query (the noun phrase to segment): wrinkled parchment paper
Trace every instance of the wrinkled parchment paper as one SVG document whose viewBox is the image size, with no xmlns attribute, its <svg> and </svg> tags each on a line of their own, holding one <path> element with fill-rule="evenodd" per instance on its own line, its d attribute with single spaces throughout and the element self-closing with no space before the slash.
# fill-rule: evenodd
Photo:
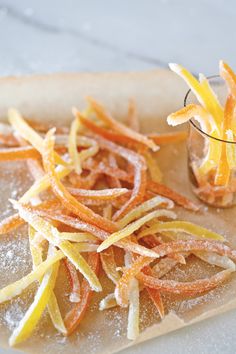
<svg viewBox="0 0 236 354">
<path fill-rule="evenodd" d="M 4 121 L 8 107 L 16 107 L 27 117 L 40 121 L 53 121 L 58 126 L 71 122 L 71 107 L 75 106 L 82 110 L 85 105 L 85 96 L 90 95 L 102 101 L 118 119 L 123 119 L 127 111 L 128 99 L 132 96 L 136 101 L 143 132 L 164 132 L 171 129 L 164 123 L 167 114 L 183 106 L 183 99 L 187 88 L 175 75 L 164 69 L 142 73 L 82 74 L 62 74 L 17 78 L 0 79 L 0 119 Z M 104 293 L 95 295 L 88 313 L 75 334 L 69 338 L 64 338 L 53 329 L 46 311 L 33 336 L 17 349 L 33 354 L 40 353 L 65 354 L 84 353 L 113 353 L 142 341 L 164 334 L 236 307 L 235 293 L 236 287 L 236 277 L 232 277 L 231 281 L 203 296 L 187 300 L 164 295 L 164 302 L 169 313 L 161 323 L 157 312 L 144 290 L 141 302 L 141 334 L 135 343 L 126 339 L 127 313 L 126 309 L 114 308 L 100 313 L 97 306 L 100 299 L 112 289 L 112 284 L 104 279 Z M 28 273 L 31 268 L 27 237 L 27 229 L 23 226 L 12 234 L 0 238 L 0 283 L 2 287 Z M 194 200 L 188 180 L 185 143 L 179 143 L 174 145 L 162 147 L 156 156 L 164 175 L 163 182 Z M 0 213 L 2 218 L 13 213 L 7 198 L 19 198 L 30 185 L 29 177 L 25 177 L 27 169 L 24 163 L 0 163 L 0 182 L 1 198 Z M 205 207 L 201 213 L 191 213 L 179 208 L 175 208 L 179 217 L 196 222 L 222 234 L 229 240 L 232 246 L 236 246 L 234 235 L 236 220 L 233 216 L 235 209 L 218 210 Z M 10 332 L 17 324 L 32 301 L 36 287 L 36 283 L 24 292 L 20 297 L 0 306 L 0 346 L 6 347 Z M 167 276 L 184 281 L 208 276 L 217 270 L 191 257 L 187 267 L 181 266 Z M 66 299 L 59 296 L 63 287 L 67 291 L 67 283 L 62 271 L 56 290 L 62 311 L 65 310 Z"/>
</svg>

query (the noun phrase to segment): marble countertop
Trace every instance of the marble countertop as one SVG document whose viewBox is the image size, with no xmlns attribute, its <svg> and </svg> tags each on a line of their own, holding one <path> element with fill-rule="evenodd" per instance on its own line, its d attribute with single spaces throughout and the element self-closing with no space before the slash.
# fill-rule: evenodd
<svg viewBox="0 0 236 354">
<path fill-rule="evenodd" d="M 97 1 L 89 0 L 39 0 L 6 0 L 0 2 L 0 41 L 1 45 L 0 66 L 0 75 L 5 75 L 62 71 L 116 71 L 141 70 L 161 66 L 165 67 L 169 61 L 181 63 L 196 73 L 203 72 L 207 75 L 217 72 L 218 60 L 222 58 L 234 66 L 235 54 L 234 44 L 236 40 L 235 22 L 236 5 L 234 0 L 194 0 L 101 0 Z"/>
<path fill-rule="evenodd" d="M 40 73 L 48 73 L 60 71 L 123 71 L 151 69 L 157 67 L 167 67 L 167 62 L 177 62 L 183 64 L 195 73 L 204 72 L 207 76 L 216 73 L 218 69 L 218 60 L 223 58 L 236 68 L 235 53 L 236 33 L 235 28 L 236 4 L 234 0 L 158 0 L 105 0 L 95 1 L 69 0 L 65 1 L 55 0 L 20 0 L 0 0 L 0 76 Z M 232 354 L 236 352 L 235 343 L 235 319 L 235 311 L 170 334 L 123 352 L 125 354 L 161 353 L 178 354 L 196 354 L 223 353 Z M 7 353 L 0 349 L 0 353 Z"/>
</svg>

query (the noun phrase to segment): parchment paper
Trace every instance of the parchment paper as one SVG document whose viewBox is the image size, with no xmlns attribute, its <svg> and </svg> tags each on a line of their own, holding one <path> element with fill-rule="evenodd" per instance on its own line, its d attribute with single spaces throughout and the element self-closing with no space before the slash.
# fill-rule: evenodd
<svg viewBox="0 0 236 354">
<path fill-rule="evenodd" d="M 163 132 L 171 129 L 165 123 L 166 115 L 182 106 L 187 87 L 174 75 L 165 69 L 141 73 L 83 74 L 63 74 L 16 78 L 0 79 L 0 119 L 4 121 L 8 107 L 17 107 L 25 116 L 41 121 L 53 121 L 58 126 L 69 122 L 72 118 L 71 107 L 76 106 L 82 110 L 85 104 L 84 97 L 90 95 L 102 101 L 118 119 L 123 119 L 127 111 L 128 99 L 132 96 L 136 101 L 143 132 Z M 104 279 L 104 293 L 95 295 L 88 314 L 81 324 L 77 332 L 71 338 L 64 338 L 53 329 L 47 314 L 45 313 L 33 336 L 17 349 L 32 353 L 68 353 L 113 353 L 132 345 L 161 335 L 236 307 L 235 293 L 236 287 L 236 276 L 229 283 L 198 298 L 186 300 L 165 295 L 164 302 L 169 313 L 161 323 L 157 312 L 144 291 L 142 295 L 141 308 L 141 334 L 135 343 L 126 339 L 127 310 L 117 308 L 100 312 L 97 308 L 98 302 L 104 295 L 112 290 L 112 284 Z M 11 235 L 7 235 L 0 238 L 0 283 L 2 287 L 28 273 L 31 268 L 26 228 L 22 227 Z M 188 180 L 185 143 L 163 147 L 156 155 L 164 175 L 164 183 L 194 200 Z M 205 207 L 201 213 L 191 213 L 179 208 L 175 208 L 179 218 L 196 222 L 222 234 L 229 240 L 232 246 L 236 246 L 234 235 L 236 223 L 234 216 L 235 208 L 220 210 Z M 8 197 L 19 198 L 31 183 L 25 176 L 27 170 L 24 163 L 7 164 L 0 163 L 0 174 L 1 203 L 0 208 L 1 218 L 11 214 L 12 210 L 8 202 Z M 33 298 L 36 286 L 35 284 L 20 297 L 0 306 L 0 342 L 2 347 L 7 347 L 7 340 L 11 330 L 16 326 Z M 188 273 L 184 272 L 187 267 L 179 266 L 175 273 L 179 280 L 187 280 L 204 277 L 218 270 L 207 266 L 193 258 L 189 262 Z M 65 310 L 65 298 L 61 298 L 62 288 L 67 289 L 67 282 L 62 272 L 56 289 L 62 310 Z"/>
</svg>

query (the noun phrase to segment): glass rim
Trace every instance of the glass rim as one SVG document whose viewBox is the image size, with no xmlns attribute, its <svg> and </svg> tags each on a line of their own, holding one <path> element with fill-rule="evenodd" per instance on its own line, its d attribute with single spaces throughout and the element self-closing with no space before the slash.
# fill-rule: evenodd
<svg viewBox="0 0 236 354">
<path fill-rule="evenodd" d="M 215 137 L 205 132 L 196 124 L 192 118 L 189 121 L 190 124 L 198 131 L 203 135 L 207 136 L 207 137 L 216 141 L 222 142 L 223 143 L 232 144 L 236 144 L 236 141 L 231 141 L 218 138 Z M 184 100 L 184 107 L 188 106 L 187 105 L 187 100 L 189 95 L 192 91 L 190 88 L 185 95 Z M 223 80 L 220 75 L 211 75 L 213 76 L 208 76 L 207 79 L 209 80 L 217 78 L 221 78 Z"/>
</svg>

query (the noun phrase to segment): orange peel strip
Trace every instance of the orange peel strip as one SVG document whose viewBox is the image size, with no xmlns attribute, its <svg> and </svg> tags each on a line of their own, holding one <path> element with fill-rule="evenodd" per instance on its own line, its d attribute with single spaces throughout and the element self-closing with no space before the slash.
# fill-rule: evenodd
<svg viewBox="0 0 236 354">
<path fill-rule="evenodd" d="M 121 186 L 122 186 L 120 181 L 117 177 L 111 176 L 106 176 L 106 178 L 109 188 L 121 188 Z M 110 168 L 112 168 L 117 169 L 118 167 L 117 161 L 115 155 L 109 152 L 108 161 Z"/>
<path fill-rule="evenodd" d="M 81 197 L 85 197 L 94 200 L 111 200 L 127 193 L 129 189 L 125 188 L 114 188 L 110 189 L 94 190 L 90 190 L 75 188 L 68 187 L 68 191 L 74 196 Z"/>
<path fill-rule="evenodd" d="M 40 159 L 41 157 L 37 150 L 30 146 L 27 146 L 23 147 L 19 147 L 3 149 L 0 149 L 0 161 L 12 161 L 16 160 L 35 159 Z"/>
<path fill-rule="evenodd" d="M 215 182 L 216 185 L 225 186 L 228 184 L 230 176 L 230 170 L 228 161 L 227 156 L 227 143 L 222 142 L 220 143 L 221 149 L 219 164 L 216 171 Z M 227 140 L 227 133 L 228 129 L 230 129 L 232 124 L 234 112 L 236 105 L 236 99 L 231 95 L 230 94 L 227 98 L 225 106 L 223 123 L 222 130 L 222 138 L 223 140 Z"/>
<path fill-rule="evenodd" d="M 134 183 L 132 194 L 130 198 L 113 216 L 113 220 L 118 220 L 139 203 L 143 198 L 145 194 L 146 188 L 146 171 L 147 167 L 145 161 L 141 156 L 134 152 L 126 148 L 117 145 L 101 137 L 97 137 L 97 140 L 101 148 L 103 148 L 120 156 L 127 160 L 134 168 L 134 176 L 133 185 Z"/>
<path fill-rule="evenodd" d="M 69 154 L 71 161 L 71 162 L 74 167 L 76 173 L 79 174 L 80 174 L 82 170 L 81 167 L 81 162 L 79 156 L 79 154 L 77 148 L 77 134 L 79 130 L 80 123 L 78 119 L 76 118 L 72 121 L 69 135 L 68 148 Z"/>
<path fill-rule="evenodd" d="M 194 104 L 190 104 L 175 112 L 171 114 L 167 117 L 167 123 L 172 126 L 176 126 L 187 122 L 191 119 L 194 118 L 199 122 L 203 131 L 210 134 L 214 128 L 214 122 L 212 122 L 212 119 L 208 112 L 202 107 L 200 105 Z"/>
<path fill-rule="evenodd" d="M 88 101 L 92 108 L 100 119 L 107 125 L 111 128 L 127 137 L 128 137 L 148 147 L 149 148 L 154 151 L 158 151 L 159 147 L 150 139 L 143 135 L 139 133 L 134 131 L 123 124 L 117 121 L 110 116 L 105 110 L 103 106 L 90 97 L 89 96 Z"/>
<path fill-rule="evenodd" d="M 147 184 L 147 189 L 154 193 L 170 199 L 176 203 L 177 204 L 185 208 L 186 209 L 194 211 L 198 211 L 199 207 L 191 201 L 185 197 L 179 194 L 168 187 L 162 184 L 155 182 L 149 180 Z"/>
<path fill-rule="evenodd" d="M 74 306 L 70 312 L 66 315 L 64 320 L 68 335 L 72 334 L 74 331 L 78 326 L 82 320 L 90 303 L 92 296 L 93 292 L 90 287 L 89 283 L 88 283 L 85 278 L 82 282 L 81 287 L 81 300 Z M 99 269 L 99 255 L 95 253 L 91 253 L 88 259 L 88 263 L 93 272 L 98 275 Z"/>
<path fill-rule="evenodd" d="M 170 69 L 184 79 L 195 95 L 200 103 L 211 115 L 214 118 L 215 124 L 219 129 L 223 116 L 223 112 L 222 108 L 219 104 L 215 97 L 210 90 L 200 83 L 198 81 L 190 72 L 180 65 L 171 63 L 172 64 L 169 64 Z"/>
<path fill-rule="evenodd" d="M 130 99 L 129 101 L 128 112 L 126 119 L 126 122 L 129 128 L 131 128 L 133 131 L 140 132 L 140 124 L 137 113 L 137 108 L 134 99 Z"/>
<path fill-rule="evenodd" d="M 70 298 L 69 296 L 70 302 L 79 302 L 81 297 L 80 291 L 81 291 L 80 281 L 79 280 L 77 271 L 74 265 L 67 259 L 65 259 L 64 262 L 65 267 L 69 276 L 71 289 Z"/>
<path fill-rule="evenodd" d="M 0 235 L 2 235 L 8 233 L 17 228 L 25 223 L 25 221 L 20 217 L 18 213 L 12 215 L 8 217 L 7 217 L 0 222 Z"/>
<path fill-rule="evenodd" d="M 114 293 L 110 293 L 112 294 L 109 294 L 104 298 L 100 301 L 99 306 L 99 310 L 102 311 L 106 309 L 112 308 L 117 306 L 117 304 Z"/>
<path fill-rule="evenodd" d="M 228 64 L 221 60 L 219 64 L 219 67 L 220 75 L 226 82 L 229 88 L 231 93 L 234 97 L 236 100 L 236 76 L 234 72 L 230 66 Z"/>
<path fill-rule="evenodd" d="M 142 273 L 138 274 L 137 277 L 140 281 L 142 281 L 145 286 L 148 286 L 154 289 L 158 289 L 162 291 L 178 294 L 191 295 L 189 296 L 199 295 L 215 288 L 227 280 L 233 271 L 234 270 L 228 269 L 220 272 L 210 278 L 198 280 L 190 282 L 180 282 L 172 280 L 164 280 L 149 276 Z"/>
<path fill-rule="evenodd" d="M 161 318 L 162 319 L 163 319 L 165 315 L 165 311 L 164 306 L 161 295 L 162 294 L 158 291 L 160 290 L 149 288 L 151 287 L 146 287 L 146 289 L 148 293 L 149 296 L 153 302 L 158 311 Z M 143 269 L 143 273 L 146 275 L 153 275 L 153 273 L 151 267 L 148 267 L 148 266 Z"/>
<path fill-rule="evenodd" d="M 116 285 L 120 278 L 120 276 L 116 268 L 117 268 L 117 266 L 115 260 L 113 247 L 111 246 L 101 253 L 100 255 L 102 267 L 108 278 Z"/>
<path fill-rule="evenodd" d="M 236 251 L 225 245 L 219 242 L 212 241 L 192 240 L 187 241 L 180 241 L 164 243 L 154 248 L 154 249 L 160 257 L 164 257 L 170 254 L 177 252 L 207 251 L 214 252 L 220 255 L 230 257 L 235 263 L 236 259 Z M 147 257 L 139 257 L 133 262 L 132 267 L 126 270 L 116 286 L 115 294 L 117 302 L 120 306 L 126 307 L 128 304 L 128 286 L 130 279 L 136 276 L 143 281 L 147 276 L 143 274 L 139 275 L 140 271 L 146 266 L 150 264 L 153 260 L 153 258 Z M 199 294 L 204 290 L 209 290 L 221 283 L 232 271 L 232 269 L 220 273 L 216 277 L 212 279 L 212 284 L 208 279 L 201 281 L 190 283 L 184 287 L 186 283 L 180 283 L 166 280 L 161 283 L 163 286 L 158 288 L 164 289 L 163 288 L 166 281 L 172 292 L 175 292 L 175 286 L 170 287 L 171 282 L 177 286 L 177 284 L 183 284 L 177 289 L 176 287 L 176 293 L 180 293 L 180 289 L 198 294 L 197 287 L 199 284 Z M 143 285 L 153 287 L 152 281 L 149 282 L 145 281 Z M 160 279 L 149 277 L 153 280 L 156 279 L 156 285 Z M 209 281 L 209 289 L 207 286 Z"/>
<path fill-rule="evenodd" d="M 104 128 L 98 125 L 91 120 L 81 114 L 80 112 L 76 111 L 76 114 L 79 118 L 81 122 L 86 128 L 90 130 L 94 133 L 99 135 L 105 138 L 113 141 L 118 143 L 129 144 L 134 147 L 137 147 L 141 145 L 141 144 L 129 137 L 123 135 Z"/>
<path fill-rule="evenodd" d="M 187 131 L 181 131 L 177 132 L 173 132 L 160 134 L 150 134 L 148 135 L 156 144 L 161 145 L 177 143 L 181 142 L 186 140 L 188 135 Z"/>
</svg>

